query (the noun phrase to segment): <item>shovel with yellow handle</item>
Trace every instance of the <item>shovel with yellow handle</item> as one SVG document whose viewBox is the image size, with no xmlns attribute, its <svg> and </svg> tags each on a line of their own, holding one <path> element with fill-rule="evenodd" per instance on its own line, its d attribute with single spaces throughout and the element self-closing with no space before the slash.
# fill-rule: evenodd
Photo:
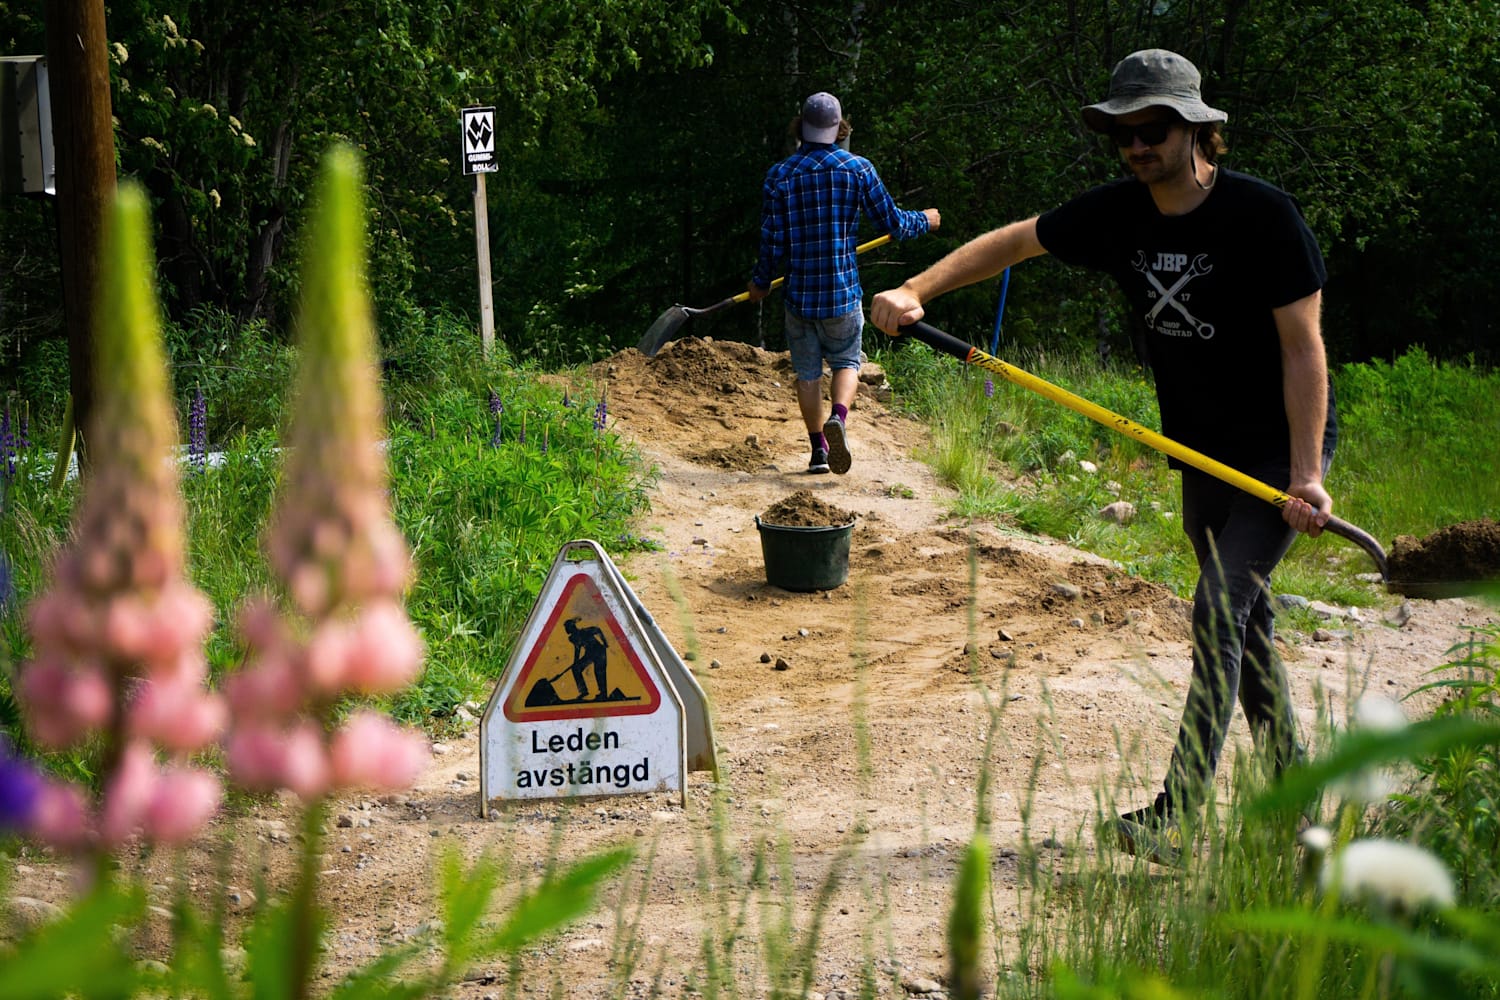
<svg viewBox="0 0 1500 1000">
<path fill-rule="evenodd" d="M 910 335 L 941 352 L 990 372 L 1006 381 L 1050 399 L 1128 437 L 1138 440 L 1157 451 L 1179 460 L 1280 508 L 1292 500 L 1291 496 L 1164 436 L 980 350 L 923 321 L 899 327 L 898 335 Z M 1389 582 L 1387 555 L 1376 539 L 1365 531 L 1337 517 L 1330 517 L 1323 529 L 1343 537 L 1364 549 L 1376 563 L 1382 581 Z"/>
<path fill-rule="evenodd" d="M 748 300 L 750 294 L 746 291 L 706 307 L 696 308 L 674 305 L 660 315 L 639 341 L 637 349 L 648 357 L 654 356 L 677 332 L 690 318 L 709 314 Z M 892 241 L 890 234 L 885 234 L 857 246 L 855 252 L 859 254 Z M 778 287 L 785 281 L 784 277 L 778 277 L 770 284 L 770 290 Z"/>
</svg>

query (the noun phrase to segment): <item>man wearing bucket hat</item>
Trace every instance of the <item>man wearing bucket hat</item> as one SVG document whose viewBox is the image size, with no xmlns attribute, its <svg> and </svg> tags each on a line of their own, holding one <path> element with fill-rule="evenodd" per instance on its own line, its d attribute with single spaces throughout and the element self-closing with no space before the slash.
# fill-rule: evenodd
<svg viewBox="0 0 1500 1000">
<path fill-rule="evenodd" d="M 1163 789 L 1152 805 L 1109 821 L 1105 831 L 1130 852 L 1168 863 L 1179 860 L 1183 823 L 1192 821 L 1208 797 L 1237 694 L 1259 749 L 1278 770 L 1300 754 L 1286 674 L 1275 651 L 1269 577 L 1299 531 L 1316 537 L 1333 510 L 1323 481 L 1338 433 L 1320 326 L 1321 291 L 1326 275 L 1321 255 L 1293 197 L 1265 182 L 1219 166 L 1225 113 L 1203 103 L 1198 70 L 1179 54 L 1152 48 L 1129 55 L 1114 68 L 1106 100 L 1081 109 L 1087 126 L 1110 137 L 1131 176 L 1096 187 L 1053 210 L 979 236 L 899 287 L 874 296 L 871 321 L 889 333 L 921 318 L 930 299 L 1043 253 L 1112 275 L 1144 329 L 1165 435 L 1266 482 L 1283 483 L 1292 500 L 1281 510 L 1182 463 L 1182 518 L 1200 569 L 1192 610 L 1193 667 L 1189 692 Z"/>
<path fill-rule="evenodd" d="M 747 290 L 750 302 L 766 297 L 776 271 L 784 272 L 785 334 L 796 378 L 797 401 L 810 439 L 810 473 L 847 473 L 852 463 L 845 423 L 858 388 L 864 317 L 856 254 L 858 224 L 861 211 L 896 240 L 908 239 L 938 228 L 941 216 L 935 207 L 920 211 L 899 209 L 869 160 L 840 147 L 851 131 L 837 98 L 825 91 L 809 95 L 795 124 L 801 141 L 795 152 L 769 169 L 764 182 L 760 250 Z M 824 361 L 830 369 L 831 413 L 824 419 L 821 385 Z"/>
</svg>

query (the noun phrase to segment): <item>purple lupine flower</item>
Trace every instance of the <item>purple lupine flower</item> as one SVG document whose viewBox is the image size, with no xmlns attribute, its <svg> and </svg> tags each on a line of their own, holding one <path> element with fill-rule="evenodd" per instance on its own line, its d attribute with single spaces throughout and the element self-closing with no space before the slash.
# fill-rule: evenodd
<svg viewBox="0 0 1500 1000">
<path fill-rule="evenodd" d="M 518 438 L 518 443 L 524 445 L 526 441 L 526 420 L 525 415 L 523 412 L 521 426 Z"/>
<path fill-rule="evenodd" d="M 8 740 L 0 735 L 0 831 L 20 831 L 29 828 L 43 785 L 43 778 L 31 764 L 13 755 Z"/>
<path fill-rule="evenodd" d="M 994 395 L 994 386 L 993 379 L 986 377 L 984 384 L 984 395 L 986 399 L 991 399 Z"/>
<path fill-rule="evenodd" d="M 562 404 L 566 409 L 573 405 L 568 391 L 565 388 Z"/>
<path fill-rule="evenodd" d="M 541 454 L 547 454 L 549 450 L 549 428 L 544 427 L 544 435 L 541 450 Z"/>
<path fill-rule="evenodd" d="M 32 444 L 29 438 L 29 413 L 23 412 L 19 422 L 18 431 L 16 435 L 15 442 L 17 449 L 23 451 L 30 448 Z"/>
<path fill-rule="evenodd" d="M 498 393 L 491 389 L 489 395 L 489 410 L 495 419 L 495 427 L 489 443 L 491 447 L 498 447 L 502 440 L 502 420 L 504 409 L 503 403 Z"/>
<path fill-rule="evenodd" d="M 596 405 L 593 424 L 596 431 L 600 431 L 604 430 L 607 420 L 607 406 L 606 397 L 601 395 L 601 397 Z"/>
<path fill-rule="evenodd" d="M 11 425 L 11 414 L 8 404 L 0 415 L 0 459 L 4 464 L 4 476 L 8 480 L 14 477 L 16 470 L 16 458 L 18 453 L 16 449 L 16 439 L 12 432 Z"/>
<path fill-rule="evenodd" d="M 206 400 L 201 388 L 196 388 L 190 409 L 189 430 L 189 456 L 190 466 L 195 473 L 201 474 L 205 471 L 207 454 L 206 411 Z"/>
</svg>

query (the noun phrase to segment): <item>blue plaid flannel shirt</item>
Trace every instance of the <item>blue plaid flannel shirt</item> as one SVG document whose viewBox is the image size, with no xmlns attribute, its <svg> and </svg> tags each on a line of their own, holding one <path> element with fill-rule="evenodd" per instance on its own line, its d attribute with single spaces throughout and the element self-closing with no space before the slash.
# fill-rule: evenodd
<svg viewBox="0 0 1500 1000">
<path fill-rule="evenodd" d="M 858 224 L 861 210 L 894 239 L 904 240 L 929 232 L 929 224 L 924 211 L 899 209 L 869 160 L 832 145 L 802 144 L 797 151 L 768 170 L 764 184 L 760 250 L 751 280 L 759 287 L 768 288 L 777 272 L 785 273 L 784 293 L 787 306 L 805 318 L 831 318 L 860 308 L 862 296 L 856 253 Z"/>
</svg>

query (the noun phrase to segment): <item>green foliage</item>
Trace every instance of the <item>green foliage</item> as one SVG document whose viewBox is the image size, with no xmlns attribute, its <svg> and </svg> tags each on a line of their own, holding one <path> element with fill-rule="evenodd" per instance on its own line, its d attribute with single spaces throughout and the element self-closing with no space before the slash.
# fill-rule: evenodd
<svg viewBox="0 0 1500 1000">
<path fill-rule="evenodd" d="M 1343 366 L 1335 371 L 1335 387 L 1340 413 L 1340 441 L 1332 478 L 1349 520 L 1381 528 L 1377 536 L 1389 539 L 1400 533 L 1422 535 L 1447 523 L 1494 515 L 1500 508 L 1500 468 L 1487 434 L 1475 432 L 1479 428 L 1500 426 L 1500 373 L 1469 362 L 1439 362 L 1419 348 L 1412 348 L 1390 363 L 1378 360 Z"/>
<path fill-rule="evenodd" d="M 1192 593 L 1197 564 L 1178 520 L 1179 486 L 1164 458 L 1142 444 L 1026 390 L 996 381 L 991 398 L 984 393 L 985 373 L 912 343 L 879 355 L 896 390 L 898 404 L 933 428 L 933 443 L 925 457 L 961 495 L 955 511 L 1058 538 L 1117 561 L 1130 572 L 1163 582 L 1184 596 Z M 1335 367 L 1334 380 L 1340 415 L 1340 440 L 1328 482 L 1340 515 L 1384 540 L 1403 533 L 1422 537 L 1450 523 L 1492 516 L 1500 503 L 1500 475 L 1488 437 L 1475 428 L 1500 425 L 1500 375 L 1477 364 L 1436 361 L 1414 348 L 1392 363 L 1374 361 Z M 1377 603 L 1369 585 L 1355 576 L 1373 569 L 1364 553 L 1327 535 L 1297 542 L 1277 572 L 1277 589 L 1349 606 Z M 1152 383 L 1137 370 L 1085 363 L 1071 355 L 1023 358 L 1025 370 L 1147 427 L 1159 425 Z M 1103 522 L 1096 512 L 1118 498 L 1133 502 L 1137 514 L 1128 526 Z M 1082 460 L 1097 467 L 1086 473 Z"/>
<path fill-rule="evenodd" d="M 136 995 L 142 978 L 124 940 L 113 931 L 137 921 L 146 913 L 146 894 L 142 887 L 122 888 L 103 882 L 68 909 L 62 917 L 41 926 L 0 948 L 0 995 L 17 1000 L 54 1000 L 61 996 L 106 1000 Z"/>
<path fill-rule="evenodd" d="M 1421 756 L 1419 771 L 1424 780 L 1424 794 L 1401 796 L 1390 824 L 1397 835 L 1418 836 L 1448 861 L 1466 895 L 1500 883 L 1500 758 L 1495 741 L 1474 740 Z M 1468 640 L 1452 650 L 1454 661 L 1434 672 L 1441 675 L 1423 690 L 1437 690 L 1447 696 L 1434 714 L 1451 725 L 1494 726 L 1500 719 L 1500 627 L 1476 630 Z"/>
</svg>

